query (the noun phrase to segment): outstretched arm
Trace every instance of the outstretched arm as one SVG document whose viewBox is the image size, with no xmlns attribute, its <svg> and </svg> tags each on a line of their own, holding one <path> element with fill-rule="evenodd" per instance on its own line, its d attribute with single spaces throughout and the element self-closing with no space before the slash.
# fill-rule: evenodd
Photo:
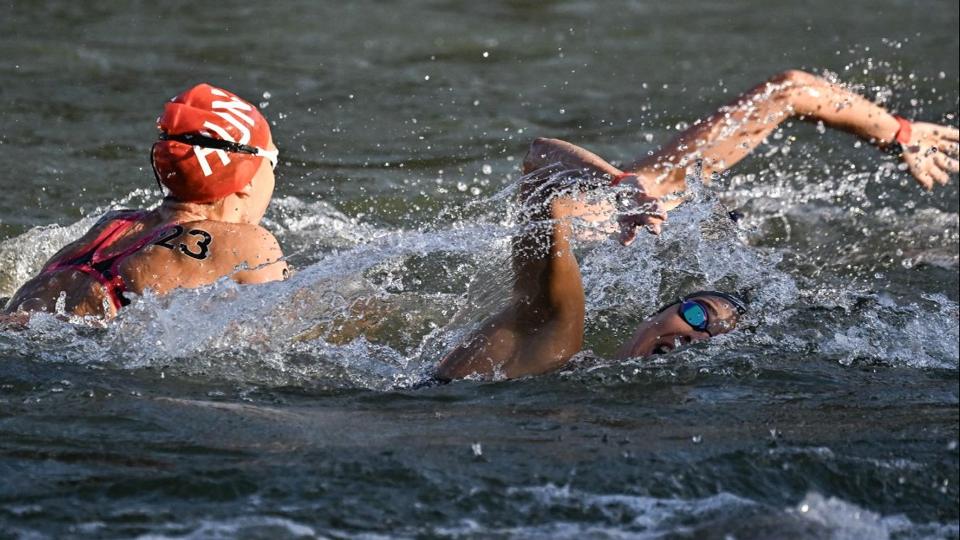
<svg viewBox="0 0 960 540">
<path fill-rule="evenodd" d="M 584 326 L 584 294 L 578 266 L 569 244 L 570 220 L 565 218 L 569 213 L 571 200 L 567 198 L 552 198 L 525 184 L 529 214 L 523 229 L 513 240 L 513 266 L 516 277 L 510 302 L 503 310 L 488 319 L 439 363 L 437 377 L 446 380 L 470 376 L 514 378 L 548 372 L 564 365 L 582 347 Z"/>
<path fill-rule="evenodd" d="M 655 153 L 626 166 L 622 171 L 589 151 L 561 140 L 540 138 L 533 142 L 523 164 L 525 173 L 554 164 L 582 171 L 595 177 L 612 178 L 622 177 L 625 171 L 637 175 L 625 181 L 634 181 L 649 195 L 659 198 L 669 194 L 684 191 L 687 167 L 700 160 L 705 176 L 728 169 L 745 157 L 784 121 L 794 117 L 814 121 L 852 133 L 878 146 L 884 147 L 900 141 L 902 149 L 901 157 L 919 184 L 929 190 L 936 183 L 945 184 L 949 179 L 949 174 L 958 172 L 958 145 L 960 134 L 956 128 L 921 122 L 906 122 L 908 128 L 904 131 L 902 122 L 881 107 L 839 85 L 802 71 L 792 70 L 776 76 L 740 96 L 705 120 L 697 122 Z M 608 217 L 614 208 L 600 203 L 584 206 L 577 211 L 577 217 Z M 681 199 L 665 203 L 668 209 L 678 205 Z"/>
<path fill-rule="evenodd" d="M 792 70 L 776 76 L 741 95 L 734 101 L 680 134 L 656 153 L 629 165 L 624 169 L 655 181 L 646 183 L 648 194 L 660 196 L 685 189 L 685 169 L 696 160 L 702 160 L 705 176 L 728 169 L 745 157 L 785 120 L 792 117 L 821 122 L 828 126 L 850 132 L 878 146 L 892 145 L 900 135 L 903 149 L 902 158 L 919 184 L 930 190 L 935 183 L 946 184 L 950 173 L 958 172 L 958 130 L 951 127 L 919 122 L 911 123 L 901 132 L 901 121 L 881 107 L 839 85 L 802 71 Z"/>
</svg>

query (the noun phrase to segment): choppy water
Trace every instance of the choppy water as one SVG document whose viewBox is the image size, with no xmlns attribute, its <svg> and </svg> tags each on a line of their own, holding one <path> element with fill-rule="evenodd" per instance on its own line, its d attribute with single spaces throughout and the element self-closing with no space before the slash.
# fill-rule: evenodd
<svg viewBox="0 0 960 540">
<path fill-rule="evenodd" d="M 511 183 L 528 140 L 540 134 L 569 139 L 613 158 L 631 159 L 748 86 L 786 68 L 826 69 L 905 115 L 955 123 L 958 106 L 958 8 L 956 2 L 817 2 L 776 6 L 747 0 L 718 3 L 530 2 L 287 3 L 229 8 L 203 3 L 58 3 L 13 5 L 0 17 L 0 296 L 8 296 L 54 251 L 109 207 L 151 205 L 157 195 L 145 160 L 160 102 L 197 81 L 208 81 L 262 102 L 284 157 L 268 222 L 299 271 L 287 282 L 242 289 L 229 283 L 137 302 L 106 328 L 36 316 L 25 331 L 0 330 L 0 537 L 294 538 L 298 537 L 617 538 L 956 538 L 960 536 L 958 423 L 958 183 L 926 195 L 889 158 L 861 147 L 850 137 L 799 124 L 783 129 L 731 175 L 673 214 L 661 239 L 643 238 L 626 250 L 606 240 L 579 244 L 588 302 L 588 353 L 564 373 L 527 380 L 409 389 L 449 347 L 504 299 L 511 219 Z M 604 360 L 644 314 L 682 291 L 708 287 L 745 291 L 755 306 L 746 329 L 656 360 L 617 364 Z M 723 217 L 721 203 L 746 213 L 737 227 Z"/>
</svg>

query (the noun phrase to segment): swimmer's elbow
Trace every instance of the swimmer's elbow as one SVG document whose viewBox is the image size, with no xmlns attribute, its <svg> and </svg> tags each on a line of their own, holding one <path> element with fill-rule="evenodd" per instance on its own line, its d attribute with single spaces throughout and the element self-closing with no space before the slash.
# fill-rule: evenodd
<svg viewBox="0 0 960 540">
<path fill-rule="evenodd" d="M 522 167 L 522 173 L 528 174 L 541 168 L 549 164 L 547 158 L 551 150 L 555 147 L 558 140 L 544 137 L 537 137 L 531 143 L 523 160 Z"/>
<path fill-rule="evenodd" d="M 788 69 L 771 77 L 768 82 L 777 85 L 789 84 L 793 86 L 804 86 L 812 84 L 819 79 L 814 75 L 802 70 L 796 69 Z"/>
</svg>

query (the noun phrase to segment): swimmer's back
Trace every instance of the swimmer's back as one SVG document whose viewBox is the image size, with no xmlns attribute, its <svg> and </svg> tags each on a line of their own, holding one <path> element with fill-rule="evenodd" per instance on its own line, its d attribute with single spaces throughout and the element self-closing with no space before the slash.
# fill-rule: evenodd
<svg viewBox="0 0 960 540">
<path fill-rule="evenodd" d="M 180 223 L 165 223 L 157 212 L 140 212 L 121 235 L 99 249 L 97 255 L 115 275 L 99 276 L 84 263 L 73 264 L 79 253 L 81 260 L 117 221 L 129 220 L 130 210 L 109 213 L 81 238 L 65 247 L 47 262 L 40 274 L 23 285 L 10 301 L 7 311 L 54 311 L 59 309 L 79 315 L 114 315 L 124 299 L 122 292 L 141 294 L 148 288 L 158 294 L 165 294 L 178 288 L 194 288 L 212 283 L 225 276 L 229 276 L 239 283 L 258 283 L 285 278 L 287 268 L 277 241 L 268 231 L 258 225 L 205 220 Z M 119 292 L 112 286 L 119 282 Z"/>
<path fill-rule="evenodd" d="M 226 275 L 240 284 L 252 284 L 282 279 L 286 276 L 287 268 L 279 245 L 271 233 L 259 225 L 204 220 L 169 225 L 163 228 L 156 241 L 129 258 L 121 268 L 121 272 L 128 281 L 130 290 L 139 294 L 147 288 L 159 294 L 165 294 L 177 288 L 195 288 L 212 283 Z"/>
</svg>

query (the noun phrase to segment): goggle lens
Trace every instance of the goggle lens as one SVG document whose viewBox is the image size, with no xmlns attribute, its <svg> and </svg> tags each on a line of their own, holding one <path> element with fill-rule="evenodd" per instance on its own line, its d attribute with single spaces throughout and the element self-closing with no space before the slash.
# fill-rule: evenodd
<svg viewBox="0 0 960 540">
<path fill-rule="evenodd" d="M 690 300 L 684 300 L 680 306 L 680 312 L 682 317 L 690 326 L 699 331 L 706 331 L 709 323 L 706 309 L 698 302 Z"/>
</svg>

